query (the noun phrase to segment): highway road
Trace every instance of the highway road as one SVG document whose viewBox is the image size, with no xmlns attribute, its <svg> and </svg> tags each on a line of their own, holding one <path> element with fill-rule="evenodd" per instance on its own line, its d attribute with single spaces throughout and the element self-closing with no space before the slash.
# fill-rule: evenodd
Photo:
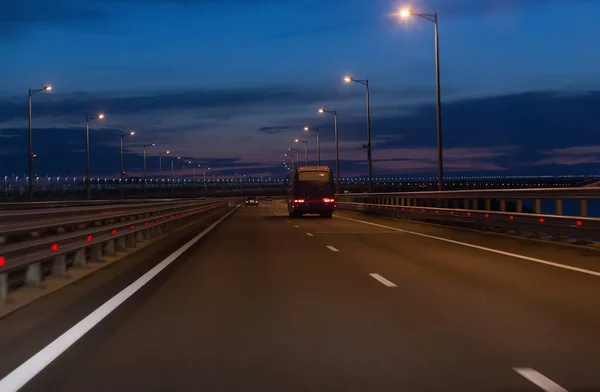
<svg viewBox="0 0 600 392">
<path fill-rule="evenodd" d="M 18 367 L 44 347 L 44 354 L 67 349 L 24 386 L 22 391 L 528 391 L 599 391 L 600 272 L 599 253 L 591 250 L 340 212 L 331 219 L 289 219 L 284 205 L 274 202 L 255 208 L 240 208 L 193 245 L 187 242 L 204 228 L 193 226 L 136 253 L 121 262 L 0 320 L 0 383 L 0 391 L 8 390 L 8 378 L 30 380 L 29 366 Z M 85 317 L 107 301 L 123 295 L 122 289 L 161 265 L 165 268 L 135 292 L 117 307 L 98 323 Z M 76 333 L 83 319 L 91 330 L 69 347 L 63 334 L 70 328 Z M 186 244 L 180 255 L 169 256 Z"/>
</svg>

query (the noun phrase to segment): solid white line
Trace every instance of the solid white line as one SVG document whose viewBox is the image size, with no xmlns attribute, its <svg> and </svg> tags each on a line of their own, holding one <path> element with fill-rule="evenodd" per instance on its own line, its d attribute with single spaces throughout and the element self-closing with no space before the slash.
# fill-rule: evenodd
<svg viewBox="0 0 600 392">
<path fill-rule="evenodd" d="M 95 326 L 157 275 L 191 247 L 210 232 L 237 209 L 239 205 L 222 217 L 146 273 L 83 319 L 2 379 L 0 383 L 0 392 L 11 392 L 19 390 L 28 382 Z"/>
<path fill-rule="evenodd" d="M 339 252 L 339 250 L 332 246 L 328 245 L 327 248 L 334 252 Z"/>
<path fill-rule="evenodd" d="M 315 236 L 311 233 L 306 233 L 307 236 L 311 237 Z"/>
<path fill-rule="evenodd" d="M 369 275 L 384 285 L 388 287 L 397 287 L 397 285 L 378 274 L 376 273 L 370 273 Z"/>
<path fill-rule="evenodd" d="M 540 259 L 503 251 L 495 249 L 449 239 L 426 234 L 392 227 L 355 219 L 340 216 L 336 216 L 339 218 L 357 222 L 382 228 L 390 229 L 396 231 L 446 242 L 488 252 L 529 261 L 568 270 L 582 273 L 595 276 L 600 277 L 600 272 L 590 270 L 571 266 Z"/>
<path fill-rule="evenodd" d="M 547 392 L 568 392 L 567 390 L 548 378 L 542 374 L 531 368 L 514 368 L 514 370 L 522 376 L 530 381 L 542 389 Z"/>
</svg>

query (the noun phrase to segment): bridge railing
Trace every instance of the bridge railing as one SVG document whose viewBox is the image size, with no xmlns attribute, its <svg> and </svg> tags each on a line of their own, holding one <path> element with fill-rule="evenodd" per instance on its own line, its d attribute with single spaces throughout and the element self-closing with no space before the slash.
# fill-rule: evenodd
<svg viewBox="0 0 600 392">
<path fill-rule="evenodd" d="M 48 277 L 67 277 L 67 268 L 84 268 L 88 262 L 101 262 L 105 256 L 114 256 L 118 251 L 136 248 L 138 244 L 148 239 L 162 234 L 167 230 L 180 224 L 190 218 L 215 212 L 239 202 L 238 198 L 202 200 L 159 204 L 153 203 L 112 211 L 108 214 L 98 213 L 98 207 L 89 208 L 83 207 L 86 213 L 77 215 L 77 208 L 62 209 L 55 211 L 40 211 L 39 220 L 27 220 L 0 227 L 0 304 L 8 299 L 9 291 L 22 286 L 41 287 L 44 280 Z"/>
<path fill-rule="evenodd" d="M 571 241 L 600 241 L 600 218 L 588 217 L 590 204 L 600 200 L 600 188 L 594 187 L 581 188 L 482 190 L 367 194 L 337 194 L 337 208 L 392 216 L 405 219 L 428 221 L 505 230 L 533 236 L 550 236 L 556 239 Z M 572 209 L 565 215 L 564 203 L 569 203 Z M 548 212 L 548 202 L 552 204 Z"/>
</svg>

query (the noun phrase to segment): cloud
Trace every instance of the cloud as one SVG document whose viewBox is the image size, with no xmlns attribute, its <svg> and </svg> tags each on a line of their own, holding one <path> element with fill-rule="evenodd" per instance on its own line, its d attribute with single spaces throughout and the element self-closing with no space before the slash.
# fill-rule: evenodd
<svg viewBox="0 0 600 392">
<path fill-rule="evenodd" d="M 275 127 L 262 127 L 258 129 L 258 131 L 267 134 L 277 134 L 285 132 L 290 130 L 297 129 L 297 127 L 287 126 L 277 126 Z"/>
<path fill-rule="evenodd" d="M 596 145 L 592 146 L 574 146 L 566 148 L 560 148 L 542 152 L 546 157 L 535 162 L 533 164 L 538 166 L 551 165 L 565 165 L 569 166 L 587 164 L 593 164 L 600 163 L 600 146 Z"/>
</svg>

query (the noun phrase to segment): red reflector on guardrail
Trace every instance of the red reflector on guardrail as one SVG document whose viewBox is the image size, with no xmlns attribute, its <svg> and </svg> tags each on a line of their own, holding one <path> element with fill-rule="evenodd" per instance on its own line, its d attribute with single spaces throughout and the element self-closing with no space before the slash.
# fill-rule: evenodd
<svg viewBox="0 0 600 392">
<path fill-rule="evenodd" d="M 156 218 L 155 223 L 159 223 L 159 220 L 157 219 Z"/>
<path fill-rule="evenodd" d="M 489 214 L 485 214 L 485 217 L 488 218 L 489 218 Z"/>
<path fill-rule="evenodd" d="M 173 219 L 174 217 L 172 214 L 170 218 Z"/>
<path fill-rule="evenodd" d="M 116 230 L 112 230 L 112 235 L 116 235 L 117 234 L 117 230 L 115 229 Z"/>
<path fill-rule="evenodd" d="M 436 214 L 439 214 L 439 210 L 436 210 Z"/>
<path fill-rule="evenodd" d="M 544 221 L 544 218 L 541 218 L 539 219 L 540 223 L 544 223 L 545 219 Z"/>
<path fill-rule="evenodd" d="M 510 216 L 509 218 L 510 220 L 514 220 L 514 216 Z"/>
<path fill-rule="evenodd" d="M 582 226 L 582 222 L 581 221 L 577 221 L 576 225 L 577 223 L 577 226 Z"/>
<path fill-rule="evenodd" d="M 149 224 L 149 222 L 145 222 L 145 224 L 143 225 L 148 226 Z"/>
<path fill-rule="evenodd" d="M 453 215 L 454 215 L 454 211 L 451 211 L 450 214 Z"/>
<path fill-rule="evenodd" d="M 467 216 L 471 216 L 471 213 L 469 212 L 468 211 Z"/>
<path fill-rule="evenodd" d="M 90 242 L 94 241 L 93 240 L 93 236 L 91 235 L 90 235 L 87 237 L 87 241 Z"/>
<path fill-rule="evenodd" d="M 130 227 L 131 230 L 135 230 L 135 226 L 133 225 L 131 226 Z"/>
<path fill-rule="evenodd" d="M 427 211 L 424 209 L 421 211 L 424 213 Z"/>
<path fill-rule="evenodd" d="M 57 252 L 59 248 L 58 244 L 53 244 L 51 247 L 51 251 L 53 252 Z"/>
<path fill-rule="evenodd" d="M 4 256 L 0 256 L 0 267 L 4 267 L 5 265 L 5 258 Z"/>
</svg>

